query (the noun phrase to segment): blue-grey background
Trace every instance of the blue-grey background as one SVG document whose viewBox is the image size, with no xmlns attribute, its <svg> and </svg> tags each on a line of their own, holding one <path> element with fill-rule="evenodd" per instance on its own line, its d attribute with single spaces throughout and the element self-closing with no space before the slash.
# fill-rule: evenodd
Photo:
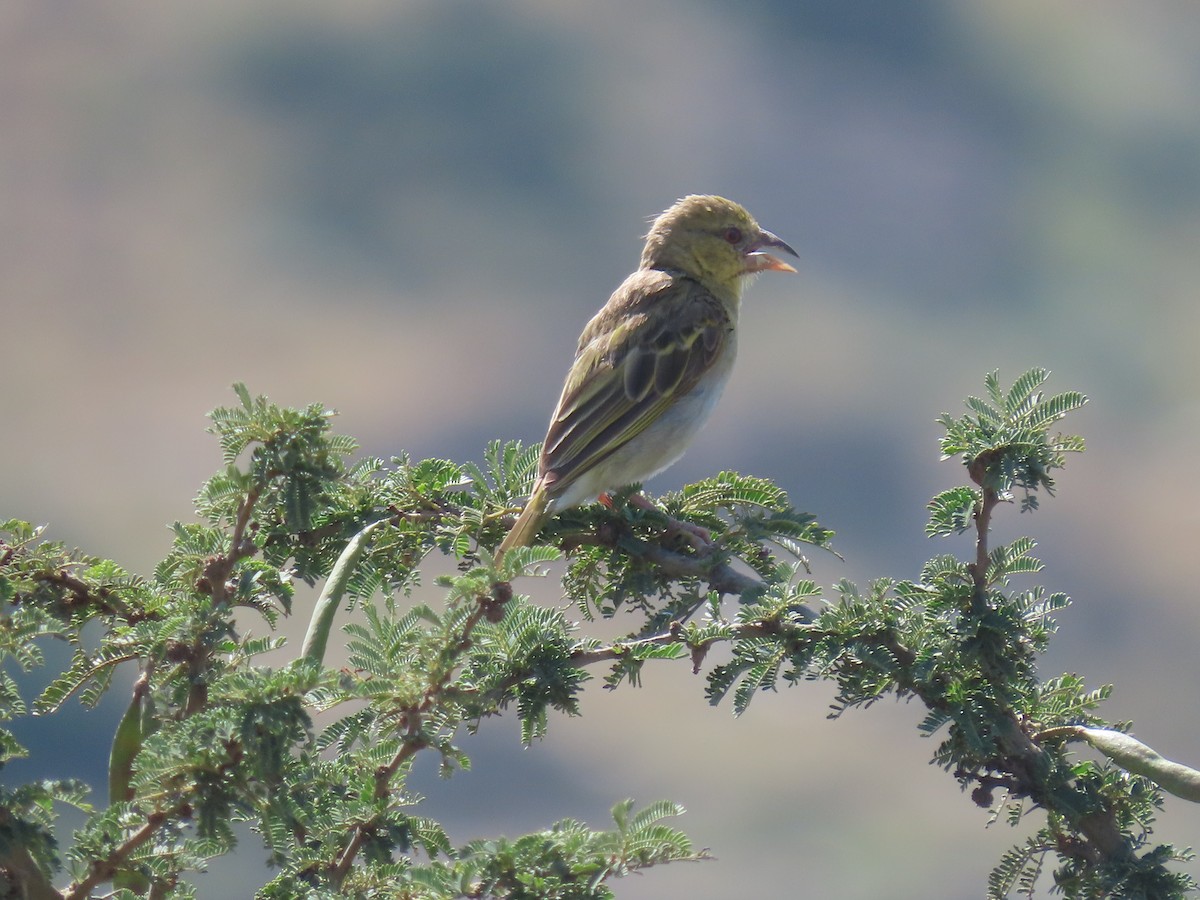
<svg viewBox="0 0 1200 900">
<path fill-rule="evenodd" d="M 153 4 L 29 0 L 0 7 L 0 355 L 4 368 L 0 514 L 50 523 L 49 535 L 148 573 L 220 456 L 203 418 L 237 379 L 283 403 L 326 402 L 369 454 L 478 458 L 488 438 L 539 440 L 581 326 L 636 261 L 647 218 L 687 192 L 716 192 L 735 198 L 800 251 L 799 275 L 762 277 L 744 304 L 742 358 L 721 406 L 684 461 L 650 486 L 662 491 L 728 467 L 773 478 L 836 532 L 841 554 L 814 558 L 818 582 L 914 575 L 929 554 L 968 551 L 967 540 L 932 543 L 922 536 L 925 501 L 962 474 L 937 458 L 935 416 L 959 405 L 996 366 L 1007 382 L 1032 364 L 1053 368 L 1052 389 L 1083 389 L 1093 401 L 1068 424 L 1090 442 L 1036 516 L 1003 509 L 996 537 L 1038 536 L 1046 585 L 1076 598 L 1043 669 L 1118 686 L 1106 711 L 1170 757 L 1200 764 L 1196 584 L 1200 219 L 1200 7 L 1187 0 L 798 1 L 558 0 Z M 827 722 L 828 687 L 813 684 L 760 698 L 740 721 L 703 703 L 701 680 L 667 664 L 648 670 L 643 691 L 588 692 L 582 719 L 553 721 L 549 739 L 522 750 L 513 722 L 493 723 L 465 742 L 475 770 L 442 783 L 423 762 L 425 813 L 449 823 L 455 840 L 534 829 L 568 815 L 602 826 L 615 799 L 671 797 L 690 808 L 681 825 L 720 861 L 667 868 L 615 885 L 620 897 L 816 896 L 846 898 L 980 897 L 987 871 L 1021 834 L 995 824 L 927 760 L 934 744 L 917 736 L 918 708 L 888 704 Z M 29 725 L 36 761 L 10 766 L 7 779 L 80 772 L 100 786 L 119 696 L 97 713 Z M 199 882 L 204 897 L 240 896 L 261 878 L 261 854 L 251 838 L 236 872 L 221 863 Z M 1158 836 L 1185 845 L 1197 843 L 1200 815 L 1181 800 L 1167 802 Z M 534 586 L 547 603 L 558 599 L 554 581 Z"/>
</svg>

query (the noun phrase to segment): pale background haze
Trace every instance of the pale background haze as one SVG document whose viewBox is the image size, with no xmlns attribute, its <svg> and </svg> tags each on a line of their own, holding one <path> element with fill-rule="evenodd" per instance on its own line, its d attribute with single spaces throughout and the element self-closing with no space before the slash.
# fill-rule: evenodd
<svg viewBox="0 0 1200 900">
<path fill-rule="evenodd" d="M 0 514 L 50 523 L 49 535 L 149 574 L 220 455 L 203 418 L 237 380 L 283 404 L 328 403 L 369 455 L 478 459 L 489 438 L 539 440 L 582 325 L 636 262 L 647 219 L 686 192 L 735 198 L 799 251 L 798 275 L 760 278 L 743 307 L 741 358 L 722 404 L 685 459 L 649 486 L 660 492 L 727 468 L 774 478 L 830 528 L 843 558 L 813 557 L 818 583 L 916 575 L 925 558 L 970 544 L 924 539 L 925 501 L 962 478 L 957 464 L 937 461 L 938 413 L 955 412 L 994 367 L 1006 383 L 1034 364 L 1052 368 L 1051 390 L 1082 389 L 1092 402 L 1067 424 L 1089 441 L 1034 516 L 1001 509 L 996 539 L 1032 534 L 1047 565 L 1040 581 L 1075 598 L 1041 671 L 1117 685 L 1104 711 L 1171 758 L 1200 765 L 1197 442 L 1200 438 L 1200 62 L 1200 6 L 1185 0 L 998 0 L 654 2 L 231 2 L 167 4 L 33 0 L 0 6 L 0 355 L 4 368 Z M 613 884 L 620 898 L 831 897 L 981 897 L 988 871 L 1023 834 L 996 824 L 928 760 L 935 743 L 918 737 L 919 708 L 887 703 L 828 722 L 829 688 L 810 684 L 758 698 L 740 721 L 704 703 L 702 679 L 666 663 L 646 669 L 644 690 L 587 691 L 582 719 L 552 719 L 549 739 L 522 750 L 514 721 L 492 722 L 462 743 L 475 769 L 442 783 L 422 761 L 423 813 L 448 824 L 454 841 L 537 829 L 569 815 L 603 828 L 615 800 L 672 798 L 690 809 L 678 824 L 720 861 L 668 867 Z M 81 772 L 101 791 L 111 729 L 125 701 L 119 692 L 95 714 L 32 724 L 22 733 L 39 755 L 2 773 L 10 780 Z M 202 897 L 240 896 L 263 879 L 260 845 L 248 836 L 237 865 L 199 879 Z M 1200 812 L 1169 798 L 1156 835 L 1184 846 L 1200 843 Z M 559 599 L 554 580 L 531 586 L 546 603 Z"/>
</svg>

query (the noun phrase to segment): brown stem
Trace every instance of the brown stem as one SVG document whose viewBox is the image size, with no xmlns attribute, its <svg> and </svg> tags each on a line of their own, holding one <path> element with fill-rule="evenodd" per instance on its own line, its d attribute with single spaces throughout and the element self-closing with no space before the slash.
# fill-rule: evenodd
<svg viewBox="0 0 1200 900">
<path fill-rule="evenodd" d="M 72 606 L 90 606 L 107 615 L 117 616 L 132 623 L 148 618 L 145 613 L 128 609 L 111 591 L 102 587 L 95 591 L 85 582 L 64 570 L 39 573 L 33 576 L 34 580 L 55 586 L 69 592 Z"/>
<path fill-rule="evenodd" d="M 1048 729 L 1038 734 L 1036 740 L 1025 731 L 1014 717 L 1006 733 L 1000 735 L 1001 750 L 1010 755 L 1009 768 L 1021 781 L 1027 795 L 1035 802 L 1054 808 L 1053 804 L 1048 804 L 1042 792 L 1042 780 L 1037 774 L 1046 751 L 1038 741 L 1065 737 L 1075 730 L 1074 726 Z M 1128 858 L 1133 852 L 1130 843 L 1123 834 L 1114 814 L 1110 809 L 1104 808 L 1076 818 L 1067 815 L 1067 820 L 1080 831 L 1101 858 L 1118 859 Z"/>
<path fill-rule="evenodd" d="M 574 666 L 583 667 L 607 661 L 613 661 L 621 658 L 637 647 L 664 645 L 681 641 L 681 636 L 673 630 L 648 637 L 626 642 L 617 642 L 608 646 L 585 650 L 574 651 L 569 659 Z"/>
<path fill-rule="evenodd" d="M 62 900 L 86 900 L 95 886 L 111 879 L 134 852 L 153 837 L 155 833 L 170 821 L 177 819 L 190 807 L 189 799 L 195 788 L 187 788 L 174 798 L 168 808 L 157 810 L 147 815 L 145 823 L 135 832 L 103 859 L 92 861 L 87 876 L 69 887 L 62 896 Z M 231 740 L 225 743 L 226 757 L 217 769 L 220 775 L 234 770 L 243 759 L 244 749 L 239 742 Z"/>
<path fill-rule="evenodd" d="M 563 543 L 565 547 L 592 545 L 613 548 L 618 547 L 633 557 L 653 564 L 674 579 L 697 579 L 707 582 L 710 588 L 724 595 L 743 595 L 765 590 L 767 584 L 756 578 L 740 573 L 725 562 L 716 561 L 711 557 L 699 557 L 676 552 L 660 545 L 627 535 L 619 538 L 609 538 L 593 533 L 579 533 L 565 536 Z"/>
<path fill-rule="evenodd" d="M 423 714 L 434 708 L 457 668 L 457 662 L 451 662 L 425 689 L 421 702 L 408 716 L 409 723 L 405 742 L 389 762 L 375 771 L 374 799 L 379 800 L 386 798 L 390 790 L 390 782 L 407 759 L 427 745 L 419 737 Z M 375 817 L 365 822 L 356 823 L 351 837 L 330 870 L 330 880 L 335 889 L 340 889 L 364 843 L 377 823 Z M 459 654 L 470 646 L 471 634 L 494 602 L 491 597 L 480 597 L 475 608 L 464 622 L 462 634 L 455 645 L 452 660 L 457 660 Z"/>
<path fill-rule="evenodd" d="M 22 845 L 14 843 L 0 856 L 0 884 L 9 890 L 14 891 L 13 895 L 28 900 L 62 900 L 62 896 L 46 877 L 28 849 Z"/>
<path fill-rule="evenodd" d="M 972 577 L 974 588 L 974 600 L 977 605 L 982 605 L 986 597 L 987 587 L 987 575 L 990 562 L 988 546 L 988 536 L 992 514 L 999 500 L 998 492 L 985 485 L 982 489 L 982 500 L 979 508 L 974 515 L 976 526 L 976 560 L 969 568 Z"/>
<path fill-rule="evenodd" d="M 227 553 L 209 558 L 204 568 L 201 583 L 218 606 L 228 604 L 230 594 L 229 584 L 234 569 L 241 560 L 257 553 L 257 546 L 245 536 L 255 507 L 261 495 L 261 486 L 254 486 L 239 503 Z M 202 635 L 197 637 L 191 649 L 190 662 L 192 685 L 189 691 L 184 710 L 184 716 L 191 716 L 206 706 L 208 697 L 205 676 L 208 660 L 204 639 Z"/>
<path fill-rule="evenodd" d="M 93 861 L 86 877 L 70 886 L 62 896 L 64 900 L 86 900 L 95 886 L 111 879 L 125 861 L 141 846 L 149 840 L 168 819 L 168 814 L 164 812 L 156 812 L 149 815 L 145 824 L 103 860 Z"/>
<path fill-rule="evenodd" d="M 229 592 L 228 582 L 237 563 L 257 552 L 257 547 L 244 536 L 261 493 L 261 487 L 255 485 L 239 503 L 230 540 L 228 552 L 211 558 L 205 565 L 203 574 L 208 591 L 216 603 L 220 604 L 228 602 Z"/>
</svg>

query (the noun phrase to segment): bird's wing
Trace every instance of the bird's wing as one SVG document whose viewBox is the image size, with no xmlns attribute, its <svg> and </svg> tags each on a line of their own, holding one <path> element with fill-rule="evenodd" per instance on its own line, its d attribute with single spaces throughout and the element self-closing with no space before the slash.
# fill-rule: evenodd
<svg viewBox="0 0 1200 900">
<path fill-rule="evenodd" d="M 553 474 L 553 492 L 557 495 L 579 476 L 611 455 L 655 421 L 675 400 L 689 392 L 720 356 L 733 325 L 725 306 L 694 280 L 679 277 L 636 303 L 636 311 L 628 308 L 609 329 L 588 326 L 550 425 L 542 451 L 541 470 Z"/>
</svg>

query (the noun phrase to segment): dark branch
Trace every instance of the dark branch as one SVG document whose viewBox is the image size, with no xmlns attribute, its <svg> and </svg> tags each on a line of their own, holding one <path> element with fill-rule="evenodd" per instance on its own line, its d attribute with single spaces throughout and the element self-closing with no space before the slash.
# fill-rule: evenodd
<svg viewBox="0 0 1200 900">
<path fill-rule="evenodd" d="M 561 541 L 563 548 L 568 551 L 575 547 L 589 545 L 620 549 L 636 559 L 655 565 L 665 574 L 677 580 L 694 579 L 706 582 L 711 589 L 722 595 L 752 596 L 767 589 L 765 582 L 737 571 L 718 555 L 696 556 L 671 550 L 661 544 L 643 540 L 628 534 L 610 537 L 599 533 L 580 532 L 564 535 Z"/>
</svg>

